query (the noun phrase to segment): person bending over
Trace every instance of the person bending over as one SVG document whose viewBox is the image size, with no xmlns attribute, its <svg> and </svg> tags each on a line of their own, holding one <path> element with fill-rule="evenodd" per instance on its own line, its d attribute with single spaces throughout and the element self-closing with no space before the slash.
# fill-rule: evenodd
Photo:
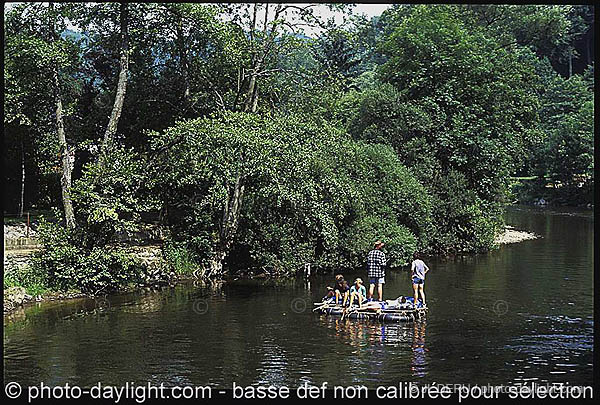
<svg viewBox="0 0 600 405">
<path fill-rule="evenodd" d="M 336 304 L 340 302 L 340 298 L 343 298 L 343 306 L 345 306 L 349 295 L 349 287 L 347 282 L 341 274 L 335 275 L 335 282 L 334 289 L 336 300 Z"/>
</svg>

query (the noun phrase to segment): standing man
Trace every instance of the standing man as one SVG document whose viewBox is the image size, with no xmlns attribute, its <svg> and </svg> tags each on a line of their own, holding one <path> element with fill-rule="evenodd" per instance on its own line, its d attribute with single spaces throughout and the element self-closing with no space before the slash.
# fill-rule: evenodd
<svg viewBox="0 0 600 405">
<path fill-rule="evenodd" d="M 383 285 L 385 282 L 385 272 L 386 258 L 384 252 L 380 250 L 384 245 L 384 243 L 378 240 L 374 245 L 374 249 L 369 252 L 367 256 L 367 271 L 370 283 L 369 290 L 369 300 L 372 300 L 375 284 L 378 286 L 378 297 L 379 301 L 383 301 Z"/>
</svg>

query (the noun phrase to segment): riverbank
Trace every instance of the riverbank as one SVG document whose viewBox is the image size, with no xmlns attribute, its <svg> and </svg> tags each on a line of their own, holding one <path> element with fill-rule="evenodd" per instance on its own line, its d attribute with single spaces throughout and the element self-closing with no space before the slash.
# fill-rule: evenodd
<svg viewBox="0 0 600 405">
<path fill-rule="evenodd" d="M 47 289 L 44 282 L 40 281 L 28 286 L 23 286 L 19 280 L 33 280 L 30 272 L 32 255 L 39 249 L 4 249 L 4 294 L 3 301 L 4 315 L 17 308 L 40 302 L 75 299 L 80 298 L 95 298 L 93 294 L 89 294 L 79 291 L 58 291 Z M 135 284 L 125 288 L 120 292 L 133 291 L 139 288 L 152 287 L 174 283 L 180 280 L 190 280 L 193 275 L 179 274 L 167 270 L 166 262 L 163 256 L 161 244 L 129 246 L 126 251 L 150 271 L 146 273 L 142 284 Z"/>
<path fill-rule="evenodd" d="M 575 185 L 565 185 L 561 183 L 547 179 L 540 179 L 535 176 L 529 177 L 512 177 L 510 188 L 514 204 L 553 208 L 569 207 L 589 209 L 594 209 L 594 203 L 593 182 L 583 181 Z"/>
<path fill-rule="evenodd" d="M 32 304 L 40 302 L 63 301 L 81 298 L 90 298 L 90 296 L 78 291 L 66 292 L 62 292 L 50 291 L 43 294 L 33 295 L 27 294 L 25 287 L 13 286 L 4 290 L 3 305 L 3 309 L 5 315 L 21 307 L 26 307 Z"/>
<path fill-rule="evenodd" d="M 45 301 L 61 301 L 82 298 L 94 298 L 93 295 L 75 291 L 63 292 L 46 290 L 42 291 L 28 291 L 20 285 L 7 285 L 5 281 L 4 288 L 4 313 L 6 314 L 18 308 Z M 129 252 L 135 256 L 146 266 L 161 267 L 159 263 L 165 263 L 160 243 L 141 246 L 132 246 L 128 248 Z M 4 253 L 5 280 L 11 272 L 30 265 L 30 255 L 38 249 L 7 249 Z M 517 229 L 511 226 L 505 226 L 504 232 L 497 236 L 495 241 L 497 245 L 511 244 L 540 238 L 535 233 Z M 168 277 L 168 283 L 173 284 L 197 279 L 191 274 L 177 274 L 171 271 Z M 5 225 L 5 246 L 7 239 L 7 234 L 21 238 L 25 229 Z M 131 286 L 131 292 L 138 288 L 147 287 L 147 285 Z M 148 280 L 150 286 L 156 284 Z"/>
<path fill-rule="evenodd" d="M 8 315 L 18 309 L 24 309 L 37 303 L 42 303 L 58 301 L 70 301 L 84 298 L 89 299 L 99 299 L 99 296 L 84 293 L 80 291 L 70 291 L 64 292 L 47 290 L 40 294 L 34 295 L 28 294 L 25 287 L 15 286 L 4 289 L 3 305 L 4 315 Z M 173 287 L 180 283 L 188 283 L 192 281 L 204 283 L 192 276 L 184 275 L 176 275 L 165 285 L 146 285 L 132 286 L 114 293 L 119 294 L 131 293 L 145 289 L 150 289 L 167 286 Z"/>
<path fill-rule="evenodd" d="M 57 301 L 66 301 L 84 298 L 89 298 L 91 299 L 98 298 L 91 294 L 86 294 L 80 291 L 70 291 L 66 292 L 52 291 L 44 291 L 38 294 L 29 294 L 25 288 L 20 286 L 13 286 L 6 288 L 5 285 L 4 296 L 4 314 L 7 315 L 19 308 L 24 308 L 37 303 Z M 533 233 L 516 229 L 510 226 L 506 226 L 504 232 L 496 238 L 496 244 L 500 245 L 516 243 L 539 238 L 539 236 Z M 132 248 L 132 252 L 147 264 L 160 260 L 160 247 L 156 246 L 136 247 Z M 6 269 L 14 268 L 15 265 L 20 266 L 29 266 L 29 256 L 32 252 L 28 254 L 16 254 L 5 251 L 4 263 Z M 179 283 L 189 282 L 190 280 L 199 281 L 192 275 L 184 275 L 171 272 L 169 276 L 168 284 L 173 286 Z M 148 287 L 148 285 L 142 285 L 140 286 L 133 286 L 120 292 L 133 292 L 139 289 Z M 251 276 L 250 279 L 258 279 Z"/>
</svg>

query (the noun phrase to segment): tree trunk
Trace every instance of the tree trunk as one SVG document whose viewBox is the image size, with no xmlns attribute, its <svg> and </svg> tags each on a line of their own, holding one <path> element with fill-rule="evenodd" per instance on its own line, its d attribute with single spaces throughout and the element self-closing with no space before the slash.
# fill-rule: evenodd
<svg viewBox="0 0 600 405">
<path fill-rule="evenodd" d="M 19 217 L 23 217 L 24 205 L 24 201 L 25 181 L 26 177 L 25 166 L 25 155 L 23 141 L 22 136 L 21 139 L 21 161 L 22 171 L 21 192 L 19 210 Z"/>
<path fill-rule="evenodd" d="M 223 274 L 223 262 L 227 254 L 224 250 L 219 250 L 215 252 L 213 257 L 210 261 L 208 271 L 206 277 L 209 278 L 221 278 Z"/>
<path fill-rule="evenodd" d="M 126 91 L 129 56 L 128 16 L 128 4 L 123 1 L 120 5 L 120 24 L 121 38 L 120 61 L 120 70 L 115 98 L 111 115 L 104 135 L 102 147 L 102 160 L 112 145 L 113 139 L 116 132 L 119 119 L 121 114 Z"/>
<path fill-rule="evenodd" d="M 256 112 L 257 101 L 256 97 L 257 79 L 257 75 L 256 73 L 260 67 L 256 66 L 253 67 L 249 82 L 249 84 L 244 104 L 244 112 Z"/>
<path fill-rule="evenodd" d="M 233 102 L 232 109 L 234 111 L 236 111 L 240 96 L 242 93 L 242 85 L 245 79 L 243 69 L 242 67 L 238 67 L 237 72 L 238 72 L 237 79 L 237 87 L 236 96 Z"/>
<path fill-rule="evenodd" d="M 186 48 L 185 45 L 185 38 L 183 30 L 183 24 L 182 17 L 179 12 L 177 15 L 178 20 L 177 25 L 177 40 L 179 51 L 180 65 L 180 69 L 183 81 L 184 87 L 183 97 L 186 109 L 189 103 L 190 96 L 189 67 Z"/>
<path fill-rule="evenodd" d="M 62 196 L 67 228 L 72 229 L 76 227 L 75 217 L 70 194 L 70 190 L 72 182 L 71 175 L 72 174 L 74 158 L 70 155 L 75 153 L 70 151 L 66 139 L 64 128 L 64 121 L 58 70 L 55 65 L 53 71 L 56 112 L 57 133 L 59 144 L 62 168 L 61 185 Z"/>
<path fill-rule="evenodd" d="M 254 113 L 257 111 L 258 99 L 258 84 L 256 83 L 254 87 L 254 89 L 252 101 L 251 112 Z"/>
<path fill-rule="evenodd" d="M 588 66 L 592 64 L 591 49 L 592 51 L 591 44 L 591 33 L 594 31 L 590 30 L 586 35 L 586 46 L 587 64 Z"/>
<path fill-rule="evenodd" d="M 255 36 L 255 31 L 257 23 L 257 5 L 254 3 L 252 26 L 250 30 L 250 42 L 253 48 L 251 60 L 251 66 L 249 83 L 245 98 L 243 112 L 256 112 L 256 90 L 258 75 L 261 68 L 261 59 L 264 59 L 264 55 L 259 56 L 256 51 Z M 267 3 L 265 7 L 265 17 L 263 31 L 264 40 L 266 41 L 267 24 L 269 9 L 269 4 Z M 263 50 L 266 48 L 263 45 Z"/>
<path fill-rule="evenodd" d="M 67 229 L 74 229 L 76 225 L 74 212 L 70 196 L 71 180 L 71 176 L 73 168 L 74 155 L 72 159 L 66 139 L 64 127 L 64 122 L 61 91 L 57 61 L 53 61 L 52 70 L 53 88 L 55 103 L 55 110 L 57 134 L 59 145 L 62 171 L 61 180 L 61 191 L 66 222 Z M 54 7 L 54 3 L 49 3 L 49 15 L 50 21 L 49 26 L 50 32 L 49 39 L 51 43 L 55 41 Z"/>
<path fill-rule="evenodd" d="M 223 274 L 223 262 L 225 258 L 229 253 L 237 230 L 241 208 L 241 204 L 244 191 L 244 186 L 242 176 L 238 175 L 232 191 L 231 196 L 227 198 L 223 212 L 222 221 L 219 234 L 219 240 L 212 259 L 209 265 L 208 277 L 220 278 Z"/>
</svg>

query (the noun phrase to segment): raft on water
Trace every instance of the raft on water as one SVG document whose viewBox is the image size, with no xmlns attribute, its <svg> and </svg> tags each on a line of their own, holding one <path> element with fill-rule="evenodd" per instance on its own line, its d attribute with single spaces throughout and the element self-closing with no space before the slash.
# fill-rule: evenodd
<svg viewBox="0 0 600 405">
<path fill-rule="evenodd" d="M 322 314 L 330 316 L 338 316 L 351 319 L 370 319 L 385 322 L 408 322 L 420 320 L 424 318 L 427 310 L 427 306 L 422 306 L 419 301 L 417 308 L 413 308 L 412 303 L 412 297 L 405 297 L 405 303 L 399 303 L 396 301 L 395 305 L 388 302 L 370 302 L 371 308 L 368 309 L 355 306 L 351 308 L 345 308 L 340 305 L 333 302 L 326 302 L 314 303 L 315 307 L 313 311 Z M 375 307 L 379 303 L 379 308 Z"/>
</svg>

